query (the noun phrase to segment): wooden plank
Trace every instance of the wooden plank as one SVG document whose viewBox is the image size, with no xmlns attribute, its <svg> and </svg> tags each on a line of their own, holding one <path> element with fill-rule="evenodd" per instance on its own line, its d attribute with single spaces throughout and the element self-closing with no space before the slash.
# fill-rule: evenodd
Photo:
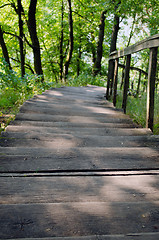
<svg viewBox="0 0 159 240">
<path fill-rule="evenodd" d="M 55 107 L 56 109 L 59 105 L 59 108 L 65 108 L 70 109 L 71 107 L 70 105 L 74 106 L 78 108 L 88 107 L 92 106 L 97 107 L 113 107 L 112 103 L 105 100 L 104 97 L 100 96 L 102 97 L 100 99 L 96 99 L 88 102 L 89 101 L 78 100 L 78 99 L 72 102 L 72 99 L 68 98 L 70 99 L 61 98 L 63 99 L 53 99 L 49 100 L 45 99 L 46 100 L 37 99 L 33 100 L 33 99 L 28 100 L 22 105 L 26 107 L 28 106 L 29 107 L 35 106 L 38 107 L 46 107 L 46 106 L 51 108 Z"/>
<path fill-rule="evenodd" d="M 129 135 L 133 136 L 138 135 L 151 135 L 152 133 L 149 129 L 139 128 L 108 128 L 104 127 L 96 128 L 91 127 L 87 128 L 75 127 L 41 127 L 29 126 L 31 127 L 25 126 L 17 126 L 9 125 L 7 128 L 7 132 L 21 132 L 25 133 L 34 132 L 41 134 L 51 133 L 55 134 L 72 134 L 76 133 L 76 134 L 80 133 L 84 135 L 91 135 L 110 136 L 120 136 L 118 135 L 124 136 Z"/>
<path fill-rule="evenodd" d="M 40 238 L 20 238 L 17 240 L 132 240 L 133 237 L 133 239 L 142 240 L 155 240 L 159 239 L 159 234 L 158 232 L 155 232 L 151 233 L 131 233 L 124 235 L 123 234 L 117 235 L 118 234 L 112 235 L 93 235 L 89 236 L 73 237 L 58 237 Z M 14 240 L 16 239 L 11 239 Z"/>
<path fill-rule="evenodd" d="M 125 235 L 131 233 L 154 232 L 158 231 L 159 223 L 159 214 L 158 210 L 159 202 L 156 201 L 152 202 L 124 202 L 126 203 L 118 202 L 113 202 L 109 203 L 100 201 L 101 202 L 83 202 L 59 203 L 37 204 L 21 204 L 1 205 L 0 208 L 1 215 L 0 224 L 0 230 L 1 228 L 0 237 L 1 239 L 12 238 L 25 238 L 33 237 L 37 238 L 48 237 L 58 237 L 83 236 L 94 235 L 123 234 Z"/>
<path fill-rule="evenodd" d="M 157 47 L 155 48 L 150 49 L 149 67 L 148 78 L 147 98 L 147 112 L 146 123 L 146 127 L 151 129 L 153 131 L 154 112 L 154 103 L 155 85 L 156 72 L 157 66 L 157 55 L 158 49 Z"/>
<path fill-rule="evenodd" d="M 39 104 L 38 106 L 34 104 L 25 104 L 21 107 L 20 112 L 22 113 L 26 113 L 24 112 L 31 113 L 35 113 L 39 114 L 39 113 L 59 115 L 68 115 L 75 116 L 73 115 L 82 116 L 99 116 L 102 114 L 111 114 L 113 115 L 118 113 L 118 111 L 112 106 L 113 107 L 109 107 L 98 105 L 93 106 L 89 105 L 90 106 L 84 105 L 72 105 L 72 104 L 66 107 L 61 105 L 62 106 L 58 106 L 58 104 L 53 107 L 42 105 Z"/>
<path fill-rule="evenodd" d="M 96 148 L 92 147 L 86 148 L 72 148 L 64 149 L 38 148 L 31 148 L 1 147 L 0 150 L 0 161 L 1 163 L 0 172 L 26 172 L 31 171 L 35 172 L 42 171 L 72 171 L 105 170 L 107 171 L 112 170 L 143 169 L 159 169 L 159 153 L 158 148 L 139 148 L 141 147 L 133 148 L 126 147 L 120 148 Z"/>
<path fill-rule="evenodd" d="M 103 202 L 103 201 L 108 203 L 112 202 L 131 202 L 129 203 L 141 202 L 141 203 L 150 201 L 151 202 L 159 201 L 159 175 L 135 175 L 133 176 L 82 176 L 78 177 L 64 176 L 43 177 L 45 176 L 37 177 L 0 177 L 0 204 L 17 204 L 40 203 L 47 203 L 88 202 Z"/>
<path fill-rule="evenodd" d="M 110 60 L 118 58 L 132 54 L 148 48 L 158 47 L 159 45 L 159 34 L 157 34 L 153 36 L 143 40 L 137 43 L 122 50 L 112 52 L 109 57 L 109 61 Z"/>
<path fill-rule="evenodd" d="M 110 122 L 114 123 L 129 122 L 131 121 L 130 117 L 118 111 L 118 114 L 107 114 L 107 115 L 103 117 L 103 116 L 81 116 L 79 114 L 76 116 L 55 115 L 46 114 L 26 113 L 18 113 L 16 116 L 16 120 L 23 121 L 34 121 L 53 122 L 58 122 L 62 121 L 62 122 L 83 123 L 106 123 Z"/>
<path fill-rule="evenodd" d="M 0 146 L 3 147 L 37 147 L 56 148 L 60 149 L 61 148 L 84 147 L 113 147 L 111 148 L 120 147 L 146 147 L 157 148 L 159 144 L 159 136 L 148 135 L 144 136 L 110 136 L 88 135 L 82 135 L 81 133 L 77 134 L 76 133 L 72 134 L 55 134 L 51 133 L 41 134 L 33 132 L 23 133 L 4 132 L 2 135 L 3 136 L 0 140 Z"/>
<path fill-rule="evenodd" d="M 92 118 L 92 122 L 89 123 L 85 122 L 61 122 L 63 121 L 57 122 L 52 122 L 34 121 L 19 121 L 17 120 L 11 123 L 10 126 L 25 126 L 23 127 L 29 126 L 46 127 L 56 127 L 65 128 L 70 127 L 75 128 L 73 127 L 80 128 L 78 127 L 85 128 L 99 128 L 103 127 L 108 128 L 132 128 L 137 127 L 135 128 L 141 127 L 133 122 L 132 120 L 124 122 L 116 122 L 115 124 L 110 121 L 111 122 L 101 123 L 100 121 L 98 124 L 96 120 L 94 120 L 95 123 L 93 123 L 93 119 Z"/>
</svg>

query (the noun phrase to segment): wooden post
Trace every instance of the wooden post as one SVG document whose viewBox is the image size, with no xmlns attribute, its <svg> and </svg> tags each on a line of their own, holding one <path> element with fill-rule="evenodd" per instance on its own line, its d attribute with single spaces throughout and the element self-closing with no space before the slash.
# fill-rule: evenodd
<svg viewBox="0 0 159 240">
<path fill-rule="evenodd" d="M 114 61 L 113 60 L 109 60 L 108 73 L 107 87 L 106 92 L 106 99 L 109 100 L 110 98 L 110 93 L 111 81 L 113 81 L 114 67 Z"/>
<path fill-rule="evenodd" d="M 119 59 L 115 59 L 115 63 L 114 76 L 114 84 L 113 99 L 113 103 L 115 107 L 116 105 L 116 101 L 117 91 L 117 87 L 118 73 L 118 65 Z"/>
<path fill-rule="evenodd" d="M 141 79 L 141 69 L 139 72 L 139 77 L 138 81 L 137 92 L 136 92 L 138 96 L 140 87 Z"/>
<path fill-rule="evenodd" d="M 128 56 L 127 54 L 126 60 L 126 64 L 124 78 L 124 85 L 123 98 L 122 107 L 124 111 L 125 114 L 126 112 L 126 108 L 127 98 L 127 94 L 129 86 L 129 78 L 130 66 L 131 58 L 131 54 L 129 54 Z"/>
<path fill-rule="evenodd" d="M 153 132 L 153 128 L 154 112 L 154 104 L 155 86 L 156 69 L 157 67 L 157 47 L 153 47 L 155 48 L 151 48 L 150 51 L 149 65 L 148 78 L 147 95 L 147 112 L 146 123 L 146 127 L 151 129 Z"/>
</svg>

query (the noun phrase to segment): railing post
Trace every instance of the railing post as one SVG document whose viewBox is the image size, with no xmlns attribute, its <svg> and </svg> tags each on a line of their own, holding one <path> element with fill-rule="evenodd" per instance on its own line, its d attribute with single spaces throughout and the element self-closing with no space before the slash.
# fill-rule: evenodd
<svg viewBox="0 0 159 240">
<path fill-rule="evenodd" d="M 147 96 L 147 112 L 146 123 L 146 127 L 151 129 L 153 132 L 153 128 L 154 112 L 154 103 L 155 85 L 156 70 L 157 66 L 157 47 L 155 47 L 150 49 L 149 67 L 148 75 L 148 79 Z"/>
<path fill-rule="evenodd" d="M 116 101 L 117 91 L 117 87 L 118 73 L 118 65 L 119 59 L 117 59 L 119 58 L 115 59 L 115 63 L 114 74 L 114 84 L 113 99 L 113 105 L 116 106 Z"/>
<path fill-rule="evenodd" d="M 110 93 L 111 81 L 113 81 L 114 67 L 114 61 L 113 60 L 109 60 L 109 62 L 108 66 L 109 64 L 108 69 L 108 77 L 107 84 L 106 95 L 106 99 L 109 100 L 110 98 Z"/>
<path fill-rule="evenodd" d="M 128 56 L 127 54 L 126 60 L 126 64 L 124 78 L 124 86 L 123 97 L 122 108 L 124 111 L 125 114 L 126 112 L 126 108 L 127 98 L 127 94 L 129 86 L 129 78 L 130 66 L 131 58 L 131 54 L 129 54 Z"/>
<path fill-rule="evenodd" d="M 138 97 L 140 87 L 141 79 L 141 73 L 142 73 L 140 69 L 139 74 L 139 76 L 137 88 L 137 93 L 136 91 L 137 95 Z"/>
</svg>

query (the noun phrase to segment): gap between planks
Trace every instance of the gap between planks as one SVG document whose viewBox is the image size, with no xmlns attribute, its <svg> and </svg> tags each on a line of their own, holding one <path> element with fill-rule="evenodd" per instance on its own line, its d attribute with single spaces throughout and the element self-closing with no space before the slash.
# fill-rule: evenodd
<svg viewBox="0 0 159 240">
<path fill-rule="evenodd" d="M 0 173 L 0 177 L 58 177 L 64 177 L 66 176 L 71 177 L 76 176 L 74 177 L 81 176 L 126 176 L 145 175 L 159 175 L 159 169 L 150 169 L 148 170 L 116 170 L 112 171 L 104 170 L 96 170 L 92 171 L 88 170 L 80 170 L 60 171 L 56 170 L 50 171 L 42 171 L 36 172 L 32 171 L 24 172 L 26 171 L 14 172 L 2 172 Z"/>
</svg>

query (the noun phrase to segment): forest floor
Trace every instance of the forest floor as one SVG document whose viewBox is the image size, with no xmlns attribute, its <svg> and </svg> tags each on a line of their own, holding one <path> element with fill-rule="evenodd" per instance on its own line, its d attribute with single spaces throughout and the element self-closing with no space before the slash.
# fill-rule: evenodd
<svg viewBox="0 0 159 240">
<path fill-rule="evenodd" d="M 159 239 L 159 136 L 154 136 L 150 130 L 142 128 L 133 122 L 129 117 L 113 107 L 112 103 L 104 100 L 105 88 L 93 86 L 85 87 L 68 87 L 54 88 L 32 98 L 24 103 L 14 121 L 9 124 L 5 131 L 1 133 L 0 146 L 0 239 L 34 239 L 56 240 L 61 239 L 84 240 L 155 240 Z"/>
</svg>

